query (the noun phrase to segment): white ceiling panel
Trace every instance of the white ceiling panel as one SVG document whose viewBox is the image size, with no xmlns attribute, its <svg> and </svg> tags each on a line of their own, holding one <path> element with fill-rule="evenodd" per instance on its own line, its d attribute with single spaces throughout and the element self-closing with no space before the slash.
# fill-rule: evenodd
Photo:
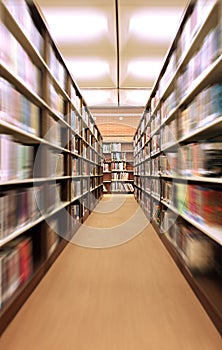
<svg viewBox="0 0 222 350">
<path fill-rule="evenodd" d="M 84 97 L 89 106 L 97 106 L 104 107 L 109 106 L 120 107 L 145 106 L 148 99 L 150 90 L 162 66 L 164 58 L 171 42 L 176 33 L 181 17 L 187 4 L 187 0 L 84 0 L 36 0 L 48 24 L 51 34 L 64 58 L 75 80 L 84 93 Z"/>
</svg>

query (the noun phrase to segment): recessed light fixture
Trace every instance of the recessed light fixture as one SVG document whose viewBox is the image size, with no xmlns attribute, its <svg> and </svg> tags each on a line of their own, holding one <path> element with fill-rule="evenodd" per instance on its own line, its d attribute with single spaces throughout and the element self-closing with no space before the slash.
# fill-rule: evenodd
<svg viewBox="0 0 222 350">
<path fill-rule="evenodd" d="M 155 79 L 158 75 L 159 74 L 163 63 L 162 59 L 156 58 L 158 59 L 142 60 L 135 60 L 128 63 L 128 74 L 131 74 L 138 77 L 146 79 Z"/>
<path fill-rule="evenodd" d="M 83 95 L 89 106 L 100 106 L 106 104 L 111 104 L 115 103 L 114 98 L 115 100 L 113 92 L 114 91 L 95 89 L 97 90 L 87 89 L 81 89 Z"/>
<path fill-rule="evenodd" d="M 148 100 L 151 90 L 152 89 L 138 89 L 136 90 L 124 90 L 120 92 L 120 97 L 121 103 L 122 105 L 135 106 L 145 106 Z"/>
<path fill-rule="evenodd" d="M 177 30 L 179 25 L 179 21 L 181 17 L 183 12 L 182 8 L 152 8 L 146 11 L 138 12 L 131 17 L 129 24 L 129 34 L 135 34 L 139 39 L 148 40 L 154 42 L 158 41 L 161 42 L 169 42 L 175 35 L 176 30 Z"/>
<path fill-rule="evenodd" d="M 67 58 L 66 56 L 66 62 L 68 67 L 72 73 L 76 80 L 77 79 L 83 79 L 81 80 L 88 79 L 94 79 L 105 75 L 110 74 L 110 67 L 108 62 L 100 60 L 88 60 L 84 59 L 80 60 L 76 60 L 72 58 Z"/>
<path fill-rule="evenodd" d="M 102 13 L 97 12 L 93 10 L 67 8 L 66 9 L 60 8 L 56 8 L 52 9 L 44 7 L 43 6 L 42 10 L 47 21 L 51 32 L 57 43 L 80 42 L 84 41 L 86 42 L 91 40 L 97 38 L 103 34 L 108 32 L 108 21 L 105 15 Z"/>
</svg>

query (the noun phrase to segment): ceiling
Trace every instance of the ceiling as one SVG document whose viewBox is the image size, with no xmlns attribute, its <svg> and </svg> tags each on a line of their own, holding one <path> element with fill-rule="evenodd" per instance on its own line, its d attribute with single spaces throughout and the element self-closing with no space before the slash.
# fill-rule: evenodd
<svg viewBox="0 0 222 350">
<path fill-rule="evenodd" d="M 64 58 L 89 107 L 94 108 L 126 108 L 144 107 L 148 99 L 150 90 L 161 68 L 165 56 L 171 42 L 174 37 L 188 0 L 62 0 L 36 0 L 45 18 L 52 36 Z"/>
</svg>

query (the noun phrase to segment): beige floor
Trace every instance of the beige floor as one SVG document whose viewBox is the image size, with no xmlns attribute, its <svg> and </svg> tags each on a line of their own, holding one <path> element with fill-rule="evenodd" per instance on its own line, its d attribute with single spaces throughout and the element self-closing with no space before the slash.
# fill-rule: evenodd
<svg viewBox="0 0 222 350">
<path fill-rule="evenodd" d="M 1 350 L 133 350 L 222 350 L 221 338 L 205 312 L 150 225 L 148 225 L 143 231 L 131 240 L 118 246 L 104 249 L 93 249 L 81 247 L 70 243 L 57 260 L 48 273 L 25 304 L 2 336 L 0 343 Z M 118 210 L 103 214 L 98 212 L 91 215 L 87 222 L 87 226 L 104 226 L 107 219 L 107 226 L 121 224 L 120 215 L 123 221 L 128 221 L 137 205 L 133 197 L 129 197 Z M 108 198 L 104 198 L 104 206 Z"/>
</svg>

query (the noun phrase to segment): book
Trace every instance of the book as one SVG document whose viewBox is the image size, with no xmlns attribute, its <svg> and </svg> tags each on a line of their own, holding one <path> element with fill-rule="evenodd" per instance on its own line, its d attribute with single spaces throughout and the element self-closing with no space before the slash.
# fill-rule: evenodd
<svg viewBox="0 0 222 350">
<path fill-rule="evenodd" d="M 204 235 L 199 231 L 190 225 L 181 225 L 180 228 L 181 243 L 180 247 L 181 251 L 181 255 L 184 261 L 187 266 L 193 273 L 198 274 L 196 273 L 206 274 L 214 270 L 215 266 L 215 261 L 214 246 L 212 242 Z"/>
</svg>

